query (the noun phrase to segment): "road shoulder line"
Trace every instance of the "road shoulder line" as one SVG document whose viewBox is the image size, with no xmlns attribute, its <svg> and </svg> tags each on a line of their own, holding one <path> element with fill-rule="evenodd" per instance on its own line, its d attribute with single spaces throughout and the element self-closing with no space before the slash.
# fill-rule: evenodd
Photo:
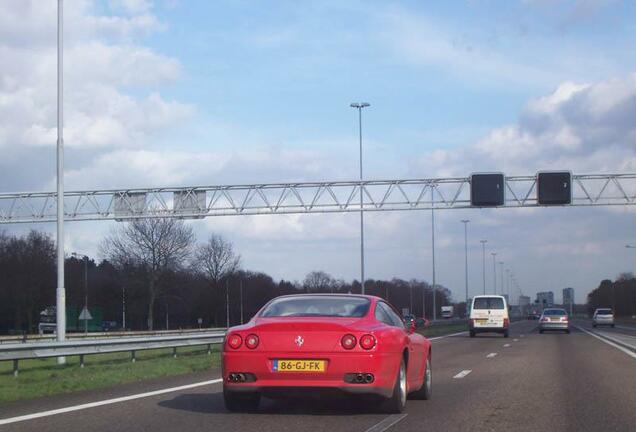
<svg viewBox="0 0 636 432">
<path fill-rule="evenodd" d="M 587 330 L 577 325 L 573 326 L 583 332 L 598 339 L 603 342 L 625 353 L 636 360 L 636 353 L 627 348 L 620 342 L 606 336 L 602 336 L 596 333 Z"/>
<path fill-rule="evenodd" d="M 372 426 L 364 432 L 383 432 L 387 430 L 405 418 L 409 414 L 394 414 L 387 417 L 378 423 Z"/>
<path fill-rule="evenodd" d="M 34 413 L 10 418 L 0 419 L 0 425 L 2 425 L 40 418 L 60 414 L 96 407 L 137 399 L 149 397 L 177 391 L 215 384 L 222 382 L 221 378 L 174 387 L 126 396 L 88 403 L 62 408 Z"/>
</svg>

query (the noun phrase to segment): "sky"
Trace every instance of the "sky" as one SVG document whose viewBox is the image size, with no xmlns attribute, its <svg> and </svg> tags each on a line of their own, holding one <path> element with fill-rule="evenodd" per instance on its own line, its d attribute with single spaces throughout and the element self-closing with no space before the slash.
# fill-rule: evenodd
<svg viewBox="0 0 636 432">
<path fill-rule="evenodd" d="M 372 104 L 363 113 L 364 175 L 367 179 L 462 177 L 478 171 L 501 171 L 509 175 L 530 175 L 539 170 L 563 169 L 578 173 L 636 173 L 636 2 L 613 0 L 472 0 L 445 2 L 394 1 L 295 1 L 65 0 L 65 183 L 68 190 L 353 179 L 358 175 L 357 113 L 348 105 L 357 100 Z M 464 234 L 461 219 L 469 219 L 469 296 L 482 291 L 482 259 L 480 239 L 488 239 L 487 286 L 492 287 L 491 251 L 515 276 L 521 292 L 533 296 L 537 291 L 554 290 L 558 301 L 563 287 L 574 286 L 577 303 L 603 280 L 636 269 L 636 253 L 623 245 L 636 242 L 636 206 L 607 208 L 583 208 L 459 210 L 436 212 L 436 278 L 460 301 L 464 295 Z M 0 192 L 55 190 L 56 96 L 56 0 L 1 0 L 0 11 Z M 226 236 L 241 254 L 243 268 L 298 282 L 311 270 L 322 270 L 347 281 L 359 277 L 359 218 L 358 214 L 219 217 L 189 222 L 202 242 L 211 232 Z M 382 212 L 365 216 L 366 277 L 432 280 L 430 212 Z M 97 256 L 99 241 L 117 222 L 68 222 L 65 249 Z M 55 232 L 52 224 L 3 226 L 16 234 L 34 228 Z"/>
</svg>

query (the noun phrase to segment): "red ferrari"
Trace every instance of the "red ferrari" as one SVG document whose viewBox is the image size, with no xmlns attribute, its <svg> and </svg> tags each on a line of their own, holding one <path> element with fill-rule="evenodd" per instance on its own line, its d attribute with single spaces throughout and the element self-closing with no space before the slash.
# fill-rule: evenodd
<svg viewBox="0 0 636 432">
<path fill-rule="evenodd" d="M 223 390 L 226 409 L 233 411 L 251 411 L 258 407 L 262 395 L 272 397 L 335 391 L 353 394 L 378 396 L 385 411 L 396 413 L 403 412 L 408 394 L 417 399 L 429 399 L 431 395 L 432 374 L 431 369 L 431 343 L 423 336 L 414 332 L 414 325 L 404 323 L 395 309 L 381 298 L 363 295 L 301 294 L 275 298 L 263 307 L 249 323 L 228 329 L 222 355 Z"/>
</svg>

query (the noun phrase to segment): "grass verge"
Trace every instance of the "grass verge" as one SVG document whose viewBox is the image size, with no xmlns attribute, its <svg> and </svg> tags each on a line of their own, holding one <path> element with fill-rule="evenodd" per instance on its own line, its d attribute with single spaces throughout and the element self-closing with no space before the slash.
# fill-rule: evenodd
<svg viewBox="0 0 636 432">
<path fill-rule="evenodd" d="M 214 347 L 211 355 L 207 355 L 207 346 L 179 348 L 178 357 L 173 359 L 172 349 L 164 349 L 137 351 L 136 362 L 132 363 L 128 352 L 85 356 L 85 368 L 80 368 L 78 356 L 68 357 L 65 365 L 57 365 L 55 358 L 45 359 L 19 361 L 19 374 L 17 378 L 13 376 L 12 362 L 6 361 L 0 362 L 0 403 L 91 389 L 103 388 L 119 384 L 167 376 L 196 372 L 220 366 L 219 347 Z"/>
<path fill-rule="evenodd" d="M 418 330 L 419 333 L 427 337 L 436 337 L 459 332 L 463 331 L 467 331 L 467 323 L 453 323 L 451 324 L 443 324 L 429 327 L 423 330 Z"/>
</svg>

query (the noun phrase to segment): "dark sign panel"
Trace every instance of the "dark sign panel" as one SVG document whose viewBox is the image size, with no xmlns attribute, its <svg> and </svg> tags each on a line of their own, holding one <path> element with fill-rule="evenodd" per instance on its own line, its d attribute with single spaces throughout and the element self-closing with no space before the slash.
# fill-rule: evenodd
<svg viewBox="0 0 636 432">
<path fill-rule="evenodd" d="M 571 204 L 572 200 L 571 173 L 563 171 L 565 172 L 539 172 L 537 175 L 537 201 L 539 205 L 564 205 Z"/>
<path fill-rule="evenodd" d="M 471 175 L 471 205 L 477 207 L 492 207 L 503 206 L 505 203 L 505 181 L 503 173 L 479 173 Z"/>
</svg>

